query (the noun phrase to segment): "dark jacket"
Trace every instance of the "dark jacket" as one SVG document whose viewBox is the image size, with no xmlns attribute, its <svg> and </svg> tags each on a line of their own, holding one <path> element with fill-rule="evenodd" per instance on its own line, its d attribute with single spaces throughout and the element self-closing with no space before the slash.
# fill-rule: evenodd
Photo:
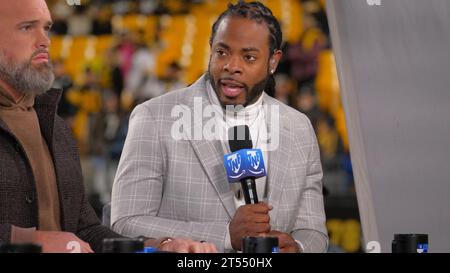
<svg viewBox="0 0 450 273">
<path fill-rule="evenodd" d="M 58 102 L 61 94 L 60 90 L 53 89 L 37 97 L 35 103 L 35 108 L 40 124 L 41 131 L 47 143 L 54 162 L 61 209 L 61 226 L 63 231 L 75 233 L 80 239 L 89 243 L 94 251 L 100 252 L 103 238 L 122 237 L 101 224 L 99 220 L 87 199 L 84 188 L 79 156 L 75 141 L 70 130 L 62 119 L 56 115 Z M 37 196 L 32 169 L 24 149 L 17 139 L 10 131 L 5 123 L 0 118 L 0 242 L 10 242 L 11 225 L 25 228 L 30 227 L 38 227 L 38 207 Z"/>
</svg>

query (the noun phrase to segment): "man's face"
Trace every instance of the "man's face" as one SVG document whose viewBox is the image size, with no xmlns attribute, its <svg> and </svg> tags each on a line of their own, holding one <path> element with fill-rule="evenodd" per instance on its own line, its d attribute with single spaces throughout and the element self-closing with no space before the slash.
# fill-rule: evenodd
<svg viewBox="0 0 450 273">
<path fill-rule="evenodd" d="M 39 94 L 45 92 L 51 85 L 54 78 L 48 52 L 50 43 L 49 36 L 49 32 L 52 23 L 50 13 L 44 0 L 16 0 L 12 1 L 0 1 L 0 87 L 7 89 L 12 89 L 21 93 L 34 93 Z"/>
<path fill-rule="evenodd" d="M 211 46 L 211 53 L 209 67 L 209 74 L 213 88 L 223 106 L 230 105 L 241 105 L 245 106 L 256 101 L 264 89 L 269 76 L 272 70 L 275 70 L 281 56 L 281 51 L 276 51 L 271 58 L 269 43 L 269 29 L 265 23 L 259 23 L 254 20 L 236 17 L 227 17 L 220 22 L 215 36 Z"/>
</svg>

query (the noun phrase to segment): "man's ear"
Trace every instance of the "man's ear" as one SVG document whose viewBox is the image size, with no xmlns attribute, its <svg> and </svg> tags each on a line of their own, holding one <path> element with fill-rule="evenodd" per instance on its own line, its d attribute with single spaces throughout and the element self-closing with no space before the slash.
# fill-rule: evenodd
<svg viewBox="0 0 450 273">
<path fill-rule="evenodd" d="M 275 72 L 278 65 L 282 57 L 282 51 L 280 50 L 275 50 L 273 54 L 270 59 L 270 72 L 273 74 Z"/>
</svg>

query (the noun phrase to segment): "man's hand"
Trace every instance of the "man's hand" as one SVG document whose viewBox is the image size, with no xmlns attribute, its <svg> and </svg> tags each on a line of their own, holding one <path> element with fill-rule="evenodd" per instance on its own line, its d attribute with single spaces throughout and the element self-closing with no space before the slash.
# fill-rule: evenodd
<svg viewBox="0 0 450 273">
<path fill-rule="evenodd" d="M 166 251 L 182 253 L 217 253 L 217 250 L 214 244 L 203 242 L 194 241 L 194 240 L 186 238 L 176 238 L 172 239 L 169 239 L 161 241 L 157 247 L 160 251 Z"/>
<path fill-rule="evenodd" d="M 256 204 L 250 204 L 241 206 L 237 209 L 235 214 L 229 225 L 229 229 L 232 248 L 236 250 L 241 250 L 241 241 L 242 237 L 247 236 L 256 236 L 262 233 L 266 233 L 270 231 L 270 221 L 269 212 L 273 207 L 263 202 Z"/>
<path fill-rule="evenodd" d="M 263 235 L 266 235 L 264 236 L 278 237 L 279 243 L 279 249 L 281 253 L 299 253 L 300 249 L 297 243 L 292 237 L 290 234 L 281 232 L 279 231 L 273 230 L 269 232 Z"/>
<path fill-rule="evenodd" d="M 78 238 L 75 234 L 67 232 L 45 231 L 35 231 L 33 237 L 33 242 L 42 246 L 42 252 L 45 253 L 93 253 L 93 251 L 88 243 L 85 242 Z"/>
</svg>

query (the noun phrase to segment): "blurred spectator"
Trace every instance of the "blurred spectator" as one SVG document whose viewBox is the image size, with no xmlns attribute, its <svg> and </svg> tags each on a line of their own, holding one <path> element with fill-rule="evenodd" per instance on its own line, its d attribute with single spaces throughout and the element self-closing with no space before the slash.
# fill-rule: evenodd
<svg viewBox="0 0 450 273">
<path fill-rule="evenodd" d="M 135 99 L 141 102 L 157 96 L 161 94 L 160 90 L 156 87 L 157 81 L 155 74 L 155 57 L 154 53 L 150 50 L 144 42 L 140 42 L 137 46 L 136 50 L 132 58 L 130 71 L 126 80 L 126 85 L 125 90 Z"/>
<path fill-rule="evenodd" d="M 73 11 L 73 9 L 63 1 L 57 1 L 52 7 L 52 15 L 53 23 L 51 33 L 57 35 L 66 35 L 68 32 L 68 25 L 66 19 L 70 17 Z"/>
<path fill-rule="evenodd" d="M 108 154 L 108 150 L 110 145 L 115 137 L 120 122 L 118 113 L 119 111 L 119 102 L 117 96 L 110 91 L 107 90 L 102 93 L 102 106 L 103 106 L 97 114 L 92 116 L 91 124 L 90 141 L 89 155 L 105 156 Z"/>
<path fill-rule="evenodd" d="M 120 66 L 121 73 L 126 85 L 126 80 L 131 69 L 133 65 L 133 56 L 135 52 L 136 48 L 132 34 L 128 31 L 124 30 L 119 34 L 119 38 L 118 44 L 116 48 L 118 55 Z"/>
<path fill-rule="evenodd" d="M 324 34 L 328 37 L 329 35 L 329 29 L 327 17 L 325 10 L 325 8 L 324 1 L 310 0 L 303 0 L 303 6 L 304 10 L 305 10 L 314 17 L 317 23 L 317 27 L 319 27 Z"/>
<path fill-rule="evenodd" d="M 321 157 L 323 168 L 329 170 L 338 169 L 340 160 L 339 156 L 342 151 L 342 145 L 340 142 L 339 136 L 333 122 L 334 122 L 331 116 L 325 114 L 320 116 L 317 122 L 317 134 L 318 142 L 320 146 Z"/>
<path fill-rule="evenodd" d="M 354 182 L 353 171 L 350 154 L 347 150 L 346 152 L 342 153 L 341 158 L 341 167 L 345 172 L 346 176 L 344 181 L 343 182 L 343 186 L 347 192 L 351 191 L 349 192 L 355 193 Z"/>
<path fill-rule="evenodd" d="M 74 118 L 73 128 L 73 132 L 79 146 L 81 156 L 88 154 L 90 149 L 89 144 L 89 139 L 91 131 L 90 124 L 93 114 L 97 113 L 100 111 L 102 103 L 100 92 L 98 85 L 98 78 L 92 71 L 90 68 L 86 68 L 85 71 L 83 84 L 79 87 L 74 87 L 68 92 L 66 97 L 71 104 L 77 107 L 77 112 Z"/>
<path fill-rule="evenodd" d="M 90 15 L 87 12 L 87 7 L 83 5 L 78 5 L 80 6 L 75 6 L 75 10 L 74 14 L 71 15 L 68 20 L 68 34 L 74 36 L 87 35 L 91 33 L 92 24 L 92 20 Z"/>
<path fill-rule="evenodd" d="M 317 103 L 317 101 L 313 87 L 309 85 L 306 85 L 301 88 L 299 93 L 297 94 L 297 98 L 295 106 L 298 110 L 306 115 L 311 121 L 311 122 L 316 129 L 317 120 L 318 120 L 320 113 Z"/>
<path fill-rule="evenodd" d="M 155 0 L 156 3 L 157 1 L 157 6 L 153 13 L 155 15 L 165 15 L 170 13 L 170 10 L 164 5 L 164 1 L 162 0 Z M 142 0 L 144 1 L 146 0 Z"/>
<path fill-rule="evenodd" d="M 275 87 L 275 95 L 274 97 L 280 101 L 288 105 L 292 105 L 294 104 L 295 96 L 295 83 L 289 75 L 283 74 L 276 74 L 275 77 L 276 86 Z"/>
<path fill-rule="evenodd" d="M 140 13 L 147 15 L 154 14 L 158 8 L 160 4 L 161 1 L 157 0 L 150 1 L 146 0 L 140 0 L 139 3 L 139 9 Z"/>
<path fill-rule="evenodd" d="M 118 47 L 112 47 L 108 52 L 107 64 L 109 67 L 110 76 L 111 82 L 111 87 L 114 93 L 120 102 L 121 100 L 122 92 L 124 88 L 124 81 L 125 81 L 121 68 L 121 60 Z"/>
<path fill-rule="evenodd" d="M 52 87 L 62 89 L 62 94 L 59 102 L 58 109 L 58 115 L 64 119 L 70 124 L 71 124 L 72 119 L 76 112 L 76 107 L 69 102 L 66 97 L 68 90 L 73 87 L 73 82 L 69 75 L 66 72 L 63 60 L 53 60 L 53 67 L 55 78 L 54 83 Z"/>
<path fill-rule="evenodd" d="M 129 112 L 125 112 L 120 118 L 119 126 L 117 130 L 116 134 L 113 140 L 112 141 L 110 149 L 110 157 L 112 161 L 116 163 L 116 168 L 117 166 L 121 156 L 125 141 L 128 131 L 129 118 L 131 113 Z"/>
<path fill-rule="evenodd" d="M 103 97 L 103 106 L 100 111 L 100 112 L 92 116 L 91 125 L 91 129 L 89 145 L 89 154 L 91 158 L 91 162 L 96 171 L 94 175 L 92 190 L 99 197 L 101 202 L 104 204 L 109 202 L 112 188 L 112 184 L 117 166 L 111 162 L 110 153 L 110 148 L 115 138 L 120 125 L 119 110 L 119 102 L 117 96 L 111 91 L 106 91 L 102 93 Z"/>
<path fill-rule="evenodd" d="M 92 22 L 92 34 L 95 35 L 108 35 L 112 34 L 112 23 L 111 25 L 112 12 L 110 6 L 105 5 L 101 5 L 103 6 L 100 6 L 95 14 L 95 18 Z"/>
<path fill-rule="evenodd" d="M 166 92 L 168 90 L 174 90 L 185 87 L 185 83 L 181 80 L 182 78 L 182 72 L 183 74 L 182 68 L 176 61 L 172 61 L 168 66 L 164 75 L 160 80 L 164 83 Z"/>
<path fill-rule="evenodd" d="M 176 62 L 172 62 L 166 69 L 162 77 L 158 78 L 158 80 L 153 84 L 155 85 L 147 87 L 153 89 L 152 94 L 153 97 L 161 95 L 170 90 L 175 90 L 180 89 L 186 87 L 186 84 L 182 80 L 182 69 L 180 65 Z"/>
<path fill-rule="evenodd" d="M 157 10 L 156 9 L 155 14 L 161 15 L 166 14 L 178 15 L 183 14 L 187 14 L 189 11 L 189 1 L 185 0 L 181 1 L 164 1 L 160 0 L 159 3 Z"/>
<path fill-rule="evenodd" d="M 112 3 L 112 9 L 114 14 L 119 15 L 123 15 L 129 13 L 132 9 L 132 5 L 131 1 L 121 0 L 113 0 Z"/>
<path fill-rule="evenodd" d="M 318 65 L 318 56 L 320 51 L 326 48 L 327 40 L 324 34 L 317 27 L 317 23 L 312 15 L 305 14 L 304 19 L 304 27 L 305 29 L 298 42 L 288 46 L 286 52 L 286 57 L 289 62 L 290 73 L 293 78 L 297 80 L 299 87 L 304 84 L 313 82 L 317 73 Z"/>
<path fill-rule="evenodd" d="M 51 32 L 53 35 L 66 35 L 68 32 L 68 26 L 66 20 L 56 16 L 53 16 L 53 23 L 52 27 Z"/>
</svg>

